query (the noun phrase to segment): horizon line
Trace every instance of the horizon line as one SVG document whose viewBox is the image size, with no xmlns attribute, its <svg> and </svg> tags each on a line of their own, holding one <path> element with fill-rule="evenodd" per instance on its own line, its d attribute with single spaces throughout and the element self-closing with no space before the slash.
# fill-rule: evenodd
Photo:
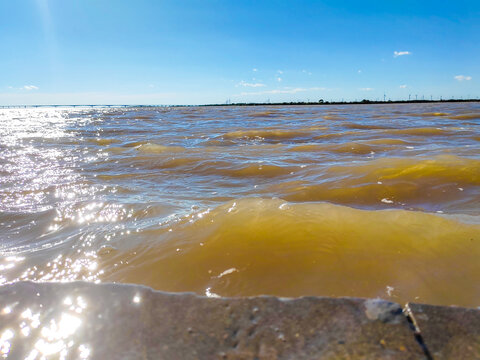
<svg viewBox="0 0 480 360">
<path fill-rule="evenodd" d="M 13 108 L 27 108 L 50 107 L 174 107 L 219 106 L 251 106 L 284 105 L 347 105 L 370 104 L 376 104 L 427 103 L 460 102 L 479 102 L 480 98 L 461 99 L 449 98 L 451 99 L 439 99 L 399 100 L 369 100 L 367 99 L 351 101 L 327 101 L 322 99 L 316 102 L 310 101 L 295 101 L 273 102 L 242 102 L 232 103 L 228 101 L 224 103 L 194 104 L 34 104 L 0 105 L 0 108 L 4 109 Z"/>
</svg>

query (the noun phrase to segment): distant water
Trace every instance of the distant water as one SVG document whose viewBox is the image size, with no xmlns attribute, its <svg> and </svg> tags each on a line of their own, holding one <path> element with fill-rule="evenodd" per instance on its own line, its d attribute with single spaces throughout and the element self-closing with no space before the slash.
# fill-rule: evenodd
<svg viewBox="0 0 480 360">
<path fill-rule="evenodd" d="M 311 295 L 381 297 L 400 302 L 408 301 L 473 306 L 480 306 L 480 103 L 456 103 L 452 104 L 425 104 L 330 106 L 139 108 L 68 108 L 0 109 L 0 285 L 21 280 L 118 282 L 137 283 L 168 291 L 190 291 L 209 296 L 234 296 L 268 294 L 283 296 Z"/>
</svg>

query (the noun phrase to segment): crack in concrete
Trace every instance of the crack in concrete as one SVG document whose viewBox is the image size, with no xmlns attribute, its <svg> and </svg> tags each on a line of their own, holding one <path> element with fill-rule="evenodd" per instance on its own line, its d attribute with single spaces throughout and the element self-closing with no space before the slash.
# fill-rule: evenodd
<svg viewBox="0 0 480 360">
<path fill-rule="evenodd" d="M 425 342 L 422 336 L 421 330 L 410 308 L 408 303 L 403 307 L 403 312 L 406 317 L 412 331 L 413 331 L 415 339 L 421 348 L 425 355 L 427 360 L 434 360 L 434 359 Z"/>
</svg>

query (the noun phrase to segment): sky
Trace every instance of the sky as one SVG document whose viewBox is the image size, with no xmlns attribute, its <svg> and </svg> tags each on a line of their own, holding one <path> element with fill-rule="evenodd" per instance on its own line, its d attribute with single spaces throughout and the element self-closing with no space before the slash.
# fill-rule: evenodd
<svg viewBox="0 0 480 360">
<path fill-rule="evenodd" d="M 414 0 L 315 1 L 225 0 L 134 0 L 0 0 L 0 105 L 69 104 L 201 104 L 237 102 L 317 101 L 402 99 L 480 98 L 480 1 L 476 0 Z"/>
</svg>

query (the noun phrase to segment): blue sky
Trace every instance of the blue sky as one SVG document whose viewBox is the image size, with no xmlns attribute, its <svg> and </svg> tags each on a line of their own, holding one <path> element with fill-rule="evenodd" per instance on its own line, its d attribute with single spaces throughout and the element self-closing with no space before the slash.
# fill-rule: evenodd
<svg viewBox="0 0 480 360">
<path fill-rule="evenodd" d="M 0 104 L 197 104 L 253 101 L 258 102 L 269 101 L 383 99 L 384 94 L 391 99 L 425 98 L 480 97 L 480 0 L 430 1 L 376 1 L 372 0 L 358 1 L 260 1 L 81 0 L 0 0 Z"/>
</svg>

